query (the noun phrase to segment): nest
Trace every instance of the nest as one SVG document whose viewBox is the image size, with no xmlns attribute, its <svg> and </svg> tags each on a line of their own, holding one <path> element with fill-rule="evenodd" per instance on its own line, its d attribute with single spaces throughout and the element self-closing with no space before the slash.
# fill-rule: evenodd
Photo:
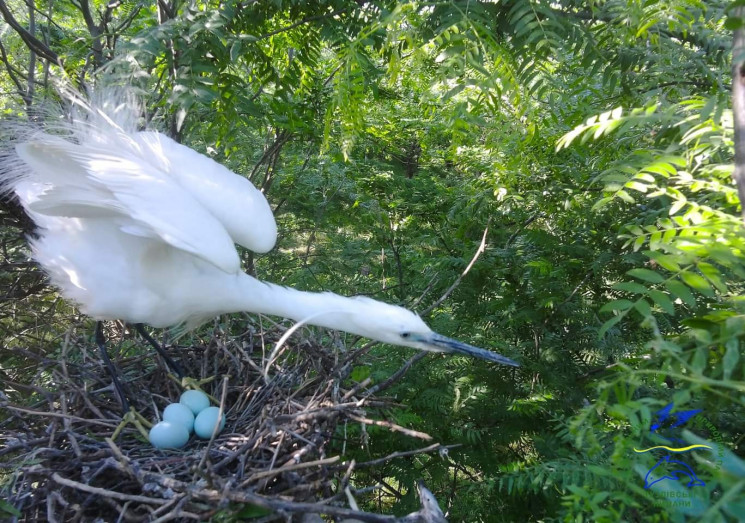
<svg viewBox="0 0 745 523">
<path fill-rule="evenodd" d="M 23 361 L 26 367 L 4 371 L 3 417 L 0 423 L 0 466 L 4 476 L 0 511 L 24 521 L 178 521 L 257 517 L 256 521 L 320 521 L 318 513 L 332 519 L 349 518 L 364 521 L 396 521 L 394 517 L 358 511 L 354 500 L 366 490 L 352 488 L 350 480 L 356 470 L 418 453 L 446 451 L 439 443 L 359 463 L 343 460 L 345 444 L 364 444 L 366 426 L 377 425 L 427 441 L 428 436 L 385 421 L 385 411 L 396 403 L 378 395 L 402 376 L 419 355 L 388 380 L 372 387 L 369 378 L 358 383 L 349 378 L 356 361 L 369 347 L 347 352 L 329 347 L 306 332 L 291 336 L 269 366 L 270 357 L 285 328 L 255 319 L 239 335 L 226 335 L 236 330 L 218 326 L 208 341 L 187 346 L 165 348 L 182 366 L 186 375 L 196 379 L 216 378 L 201 387 L 223 405 L 227 421 L 225 429 L 211 441 L 191 440 L 183 450 L 159 450 L 152 447 L 132 424 L 125 426 L 114 440 L 112 436 L 122 420 L 122 411 L 107 372 L 88 333 L 80 328 L 68 331 L 55 358 L 20 347 L 9 349 L 15 361 Z M 177 401 L 183 389 L 146 346 L 134 338 L 122 324 L 108 323 L 106 334 L 130 404 L 147 419 L 156 421 L 166 404 Z M 407 521 L 445 521 L 432 495 L 420 485 L 421 510 L 403 519 Z M 346 425 L 363 428 L 356 431 L 356 441 L 346 441 Z M 22 375 L 34 377 L 19 382 Z"/>
</svg>

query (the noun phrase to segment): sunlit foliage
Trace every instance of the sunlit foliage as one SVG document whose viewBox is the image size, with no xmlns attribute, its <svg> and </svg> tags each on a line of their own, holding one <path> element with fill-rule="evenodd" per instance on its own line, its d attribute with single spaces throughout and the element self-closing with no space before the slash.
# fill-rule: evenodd
<svg viewBox="0 0 745 523">
<path fill-rule="evenodd" d="M 262 277 L 303 288 L 373 296 L 424 310 L 439 299 L 464 270 L 486 234 L 486 248 L 449 297 L 433 309 L 429 321 L 435 329 L 521 360 L 517 371 L 459 357 L 429 356 L 412 368 L 394 393 L 402 407 L 388 414 L 397 423 L 427 433 L 442 444 L 460 444 L 447 455 L 421 456 L 358 472 L 352 480 L 359 486 L 380 484 L 383 488 L 360 502 L 370 509 L 404 514 L 416 508 L 415 481 L 423 478 L 453 521 L 533 520 L 600 521 L 728 520 L 743 515 L 745 379 L 743 368 L 745 245 L 736 191 L 731 181 L 733 146 L 729 91 L 727 2 L 686 0 L 643 2 L 448 1 L 431 3 L 325 1 L 108 3 L 36 0 L 33 25 L 25 2 L 7 2 L 9 13 L 63 62 L 52 65 L 11 27 L 2 28 L 1 108 L 22 115 L 55 100 L 52 78 L 90 83 L 93 77 L 140 87 L 153 124 L 240 172 L 264 189 L 281 223 L 278 250 L 257 260 L 245 252 L 245 263 Z M 703 409 L 701 419 L 680 434 L 686 442 L 717 441 L 723 457 L 701 452 L 689 460 L 706 483 L 692 503 L 675 504 L 643 483 L 654 457 L 632 450 L 661 442 L 649 429 L 656 412 L 671 402 L 679 409 Z M 338 439 L 350 458 L 361 460 L 424 446 L 420 441 L 387 432 L 348 426 Z M 414 353 L 378 346 L 352 377 L 383 382 Z M 51 299 L 27 280 L 15 315 L 1 318 L 7 344 L 28 313 Z M 9 265 L 0 281 L 17 281 Z M 689 492 L 681 483 L 669 482 L 665 488 Z M 18 243 L 9 258 L 22 259 Z"/>
</svg>

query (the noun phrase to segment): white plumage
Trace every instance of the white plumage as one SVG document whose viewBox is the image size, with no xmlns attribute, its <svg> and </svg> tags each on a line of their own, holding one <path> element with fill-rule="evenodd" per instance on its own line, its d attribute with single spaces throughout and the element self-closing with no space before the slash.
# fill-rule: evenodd
<svg viewBox="0 0 745 523">
<path fill-rule="evenodd" d="M 0 187 L 14 192 L 39 229 L 37 238 L 31 241 L 34 256 L 66 297 L 78 303 L 83 312 L 98 320 L 118 319 L 160 327 L 186 323 L 189 327 L 222 313 L 245 311 L 276 315 L 357 334 L 383 342 L 433 351 L 461 353 L 517 367 L 518 363 L 494 353 L 439 336 L 410 310 L 366 298 L 348 298 L 329 293 L 303 292 L 260 281 L 242 272 L 234 242 L 259 253 L 271 250 L 276 240 L 276 224 L 265 196 L 248 181 L 213 160 L 155 131 L 135 131 L 132 102 L 116 94 L 105 94 L 92 106 L 77 101 L 76 115 L 62 134 L 30 133 L 18 142 L 0 170 Z"/>
</svg>

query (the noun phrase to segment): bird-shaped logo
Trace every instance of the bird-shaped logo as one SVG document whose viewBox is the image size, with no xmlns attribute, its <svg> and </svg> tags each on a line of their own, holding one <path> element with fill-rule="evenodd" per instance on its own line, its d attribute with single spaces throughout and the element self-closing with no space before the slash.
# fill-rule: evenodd
<svg viewBox="0 0 745 523">
<path fill-rule="evenodd" d="M 690 488 L 694 486 L 704 486 L 705 484 L 696 474 L 690 466 L 684 462 L 674 458 L 670 453 L 678 454 L 701 448 L 711 449 L 709 445 L 696 444 L 687 446 L 675 447 L 660 445 L 641 450 L 634 448 L 635 453 L 644 453 L 659 449 L 665 449 L 668 453 L 659 459 L 655 465 L 651 467 L 645 476 L 644 489 L 649 489 L 655 484 L 667 479 L 675 481 L 679 481 L 684 478 L 688 479 L 686 486 Z M 658 412 L 650 427 L 650 432 L 654 433 L 665 430 L 666 434 L 661 436 L 671 441 L 678 443 L 685 443 L 680 439 L 669 435 L 669 429 L 677 428 L 685 424 L 694 416 L 703 411 L 700 409 L 672 412 L 674 404 L 670 403 Z"/>
</svg>

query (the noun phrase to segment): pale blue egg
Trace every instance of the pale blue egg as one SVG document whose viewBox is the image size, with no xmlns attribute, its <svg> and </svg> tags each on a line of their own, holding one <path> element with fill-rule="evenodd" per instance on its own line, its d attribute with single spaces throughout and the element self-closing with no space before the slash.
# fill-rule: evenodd
<svg viewBox="0 0 745 523">
<path fill-rule="evenodd" d="M 213 406 L 205 409 L 197 415 L 194 425 L 194 430 L 197 436 L 202 439 L 210 439 L 218 420 L 219 412 L 219 408 Z M 219 425 L 218 433 L 223 430 L 225 423 L 225 416 L 223 415 Z"/>
<path fill-rule="evenodd" d="M 185 427 L 190 434 L 193 432 L 195 416 L 191 409 L 188 406 L 181 403 L 173 403 L 166 407 L 163 412 L 163 420 L 179 424 Z"/>
<path fill-rule="evenodd" d="M 152 427 L 149 433 L 149 438 L 150 442 L 154 447 L 162 449 L 169 448 L 181 448 L 189 441 L 189 431 L 181 424 L 168 421 L 161 421 Z"/>
<path fill-rule="evenodd" d="M 190 408 L 192 412 L 195 416 L 208 407 L 210 403 L 209 397 L 203 392 L 195 390 L 190 390 L 183 392 L 180 398 L 180 403 L 185 405 Z"/>
</svg>

